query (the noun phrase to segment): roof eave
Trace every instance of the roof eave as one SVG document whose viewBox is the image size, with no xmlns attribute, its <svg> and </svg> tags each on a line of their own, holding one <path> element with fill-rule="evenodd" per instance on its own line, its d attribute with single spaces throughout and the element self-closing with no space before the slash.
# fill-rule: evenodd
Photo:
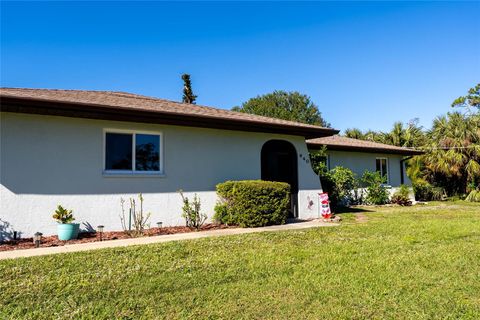
<svg viewBox="0 0 480 320">
<path fill-rule="evenodd" d="M 187 115 L 178 113 L 157 111 L 148 111 L 131 108 L 119 108 L 114 106 L 75 102 L 52 101 L 43 99 L 36 99 L 25 97 L 13 97 L 2 95 L 0 98 L 0 110 L 7 112 L 25 113 L 82 118 L 119 121 L 164 124 L 230 130 L 262 132 L 284 134 L 302 136 L 308 139 L 330 136 L 338 133 L 338 130 L 320 127 L 314 128 L 290 125 L 233 119 L 229 119 L 200 115 Z"/>
<path fill-rule="evenodd" d="M 310 149 L 320 149 L 324 146 L 326 146 L 327 150 L 340 151 L 361 152 L 372 153 L 395 154 L 409 156 L 417 155 L 421 155 L 425 153 L 425 152 L 418 150 L 407 149 L 401 150 L 396 150 L 379 148 L 367 147 L 347 146 L 329 145 L 327 144 L 307 143 L 307 147 Z"/>
</svg>

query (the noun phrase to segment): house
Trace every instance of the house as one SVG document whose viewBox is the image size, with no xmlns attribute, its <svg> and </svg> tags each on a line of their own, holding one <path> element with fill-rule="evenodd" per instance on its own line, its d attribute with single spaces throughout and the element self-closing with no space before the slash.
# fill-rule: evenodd
<svg viewBox="0 0 480 320">
<path fill-rule="evenodd" d="M 408 185 L 412 184 L 406 174 L 405 167 L 405 161 L 412 156 L 423 154 L 423 152 L 409 148 L 395 146 L 374 142 L 333 135 L 319 138 L 309 139 L 306 141 L 309 150 L 314 151 L 326 147 L 326 163 L 328 169 L 332 169 L 338 166 L 342 166 L 350 169 L 360 178 L 365 171 L 378 171 L 386 178 L 387 184 L 393 188 L 393 190 L 403 184 Z"/>
<path fill-rule="evenodd" d="M 202 212 L 212 215 L 217 198 L 215 191 L 216 184 L 229 180 L 259 179 L 289 182 L 292 189 L 291 216 L 304 219 L 318 217 L 318 193 L 322 191 L 318 177 L 311 168 L 305 139 L 329 136 L 338 133 L 337 130 L 277 119 L 182 103 L 122 92 L 1 88 L 0 93 L 1 104 L 0 195 L 0 238 L 9 238 L 15 230 L 19 236 L 25 237 L 39 231 L 47 235 L 56 233 L 56 225 L 51 216 L 58 203 L 71 210 L 84 229 L 94 228 L 98 225 L 104 225 L 106 230 L 121 230 L 120 213 L 120 199 L 144 195 L 144 210 L 152 213 L 151 224 L 161 221 L 165 225 L 183 225 L 185 220 L 181 217 L 182 200 L 177 191 L 181 188 L 187 197 L 197 193 L 201 200 Z"/>
</svg>

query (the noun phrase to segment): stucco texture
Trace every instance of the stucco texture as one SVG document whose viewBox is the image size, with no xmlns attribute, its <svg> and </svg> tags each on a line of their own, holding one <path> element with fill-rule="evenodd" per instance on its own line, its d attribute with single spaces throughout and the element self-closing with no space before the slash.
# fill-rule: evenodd
<svg viewBox="0 0 480 320">
<path fill-rule="evenodd" d="M 0 157 L 1 195 L 0 233 L 5 239 L 14 229 L 22 236 L 30 236 L 37 231 L 47 234 L 56 234 L 56 225 L 51 216 L 58 203 L 72 210 L 84 230 L 103 224 L 106 230 L 120 230 L 120 198 L 128 199 L 143 192 L 145 200 L 145 210 L 152 213 L 151 224 L 161 221 L 166 225 L 180 225 L 185 222 L 181 217 L 181 199 L 177 191 L 182 188 L 188 197 L 197 192 L 202 202 L 202 210 L 211 217 L 217 198 L 214 190 L 217 183 L 228 180 L 261 179 L 261 148 L 266 141 L 273 139 L 287 140 L 294 145 L 298 155 L 299 218 L 313 218 L 319 216 L 315 201 L 311 201 L 321 189 L 319 178 L 312 171 L 308 158 L 308 151 L 303 137 L 260 133 L 150 124 L 93 120 L 51 116 L 21 114 L 1 112 L 1 144 Z M 161 132 L 163 136 L 164 176 L 108 176 L 103 174 L 103 137 L 105 129 L 148 131 Z"/>
<path fill-rule="evenodd" d="M 378 153 L 370 153 L 346 151 L 327 151 L 329 169 L 333 169 L 337 166 L 342 166 L 350 169 L 360 178 L 366 170 L 375 172 L 376 168 L 376 158 L 386 158 L 388 166 L 388 184 L 394 188 L 401 186 L 401 176 L 400 161 L 405 157 L 401 155 Z M 404 184 L 411 185 L 409 178 L 405 175 L 405 170 L 403 170 L 404 176 Z"/>
</svg>

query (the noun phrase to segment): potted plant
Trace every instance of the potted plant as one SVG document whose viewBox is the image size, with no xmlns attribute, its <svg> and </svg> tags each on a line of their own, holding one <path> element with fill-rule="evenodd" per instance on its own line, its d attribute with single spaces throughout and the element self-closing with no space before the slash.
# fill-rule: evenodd
<svg viewBox="0 0 480 320">
<path fill-rule="evenodd" d="M 72 223 L 75 219 L 72 214 L 72 210 L 68 210 L 64 208 L 60 205 L 58 205 L 53 217 L 58 223 L 57 230 L 59 240 L 69 240 L 78 238 L 79 228 L 79 223 Z"/>
</svg>

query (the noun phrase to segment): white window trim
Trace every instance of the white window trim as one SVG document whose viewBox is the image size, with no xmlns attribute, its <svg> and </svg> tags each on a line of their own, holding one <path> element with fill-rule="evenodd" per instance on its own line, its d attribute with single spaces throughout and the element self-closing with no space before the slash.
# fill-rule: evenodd
<svg viewBox="0 0 480 320">
<path fill-rule="evenodd" d="M 102 168 L 103 168 L 102 172 L 103 176 L 108 177 L 126 177 L 130 176 L 139 177 L 165 177 L 164 168 L 164 145 L 163 132 L 159 131 L 154 131 L 132 130 L 109 128 L 103 128 L 103 139 L 102 162 L 103 160 Z M 132 134 L 132 170 L 106 170 L 106 133 Z M 135 153 L 136 143 L 136 134 L 158 135 L 160 140 L 159 155 L 159 171 L 139 171 L 135 170 L 136 166 L 136 157 Z"/>
<path fill-rule="evenodd" d="M 386 176 L 387 178 L 386 185 L 389 185 L 390 180 L 389 173 L 390 173 L 389 166 L 389 162 L 387 157 L 376 157 L 376 161 L 379 160 L 385 160 L 386 166 Z M 380 164 L 381 166 L 381 161 Z"/>
</svg>

